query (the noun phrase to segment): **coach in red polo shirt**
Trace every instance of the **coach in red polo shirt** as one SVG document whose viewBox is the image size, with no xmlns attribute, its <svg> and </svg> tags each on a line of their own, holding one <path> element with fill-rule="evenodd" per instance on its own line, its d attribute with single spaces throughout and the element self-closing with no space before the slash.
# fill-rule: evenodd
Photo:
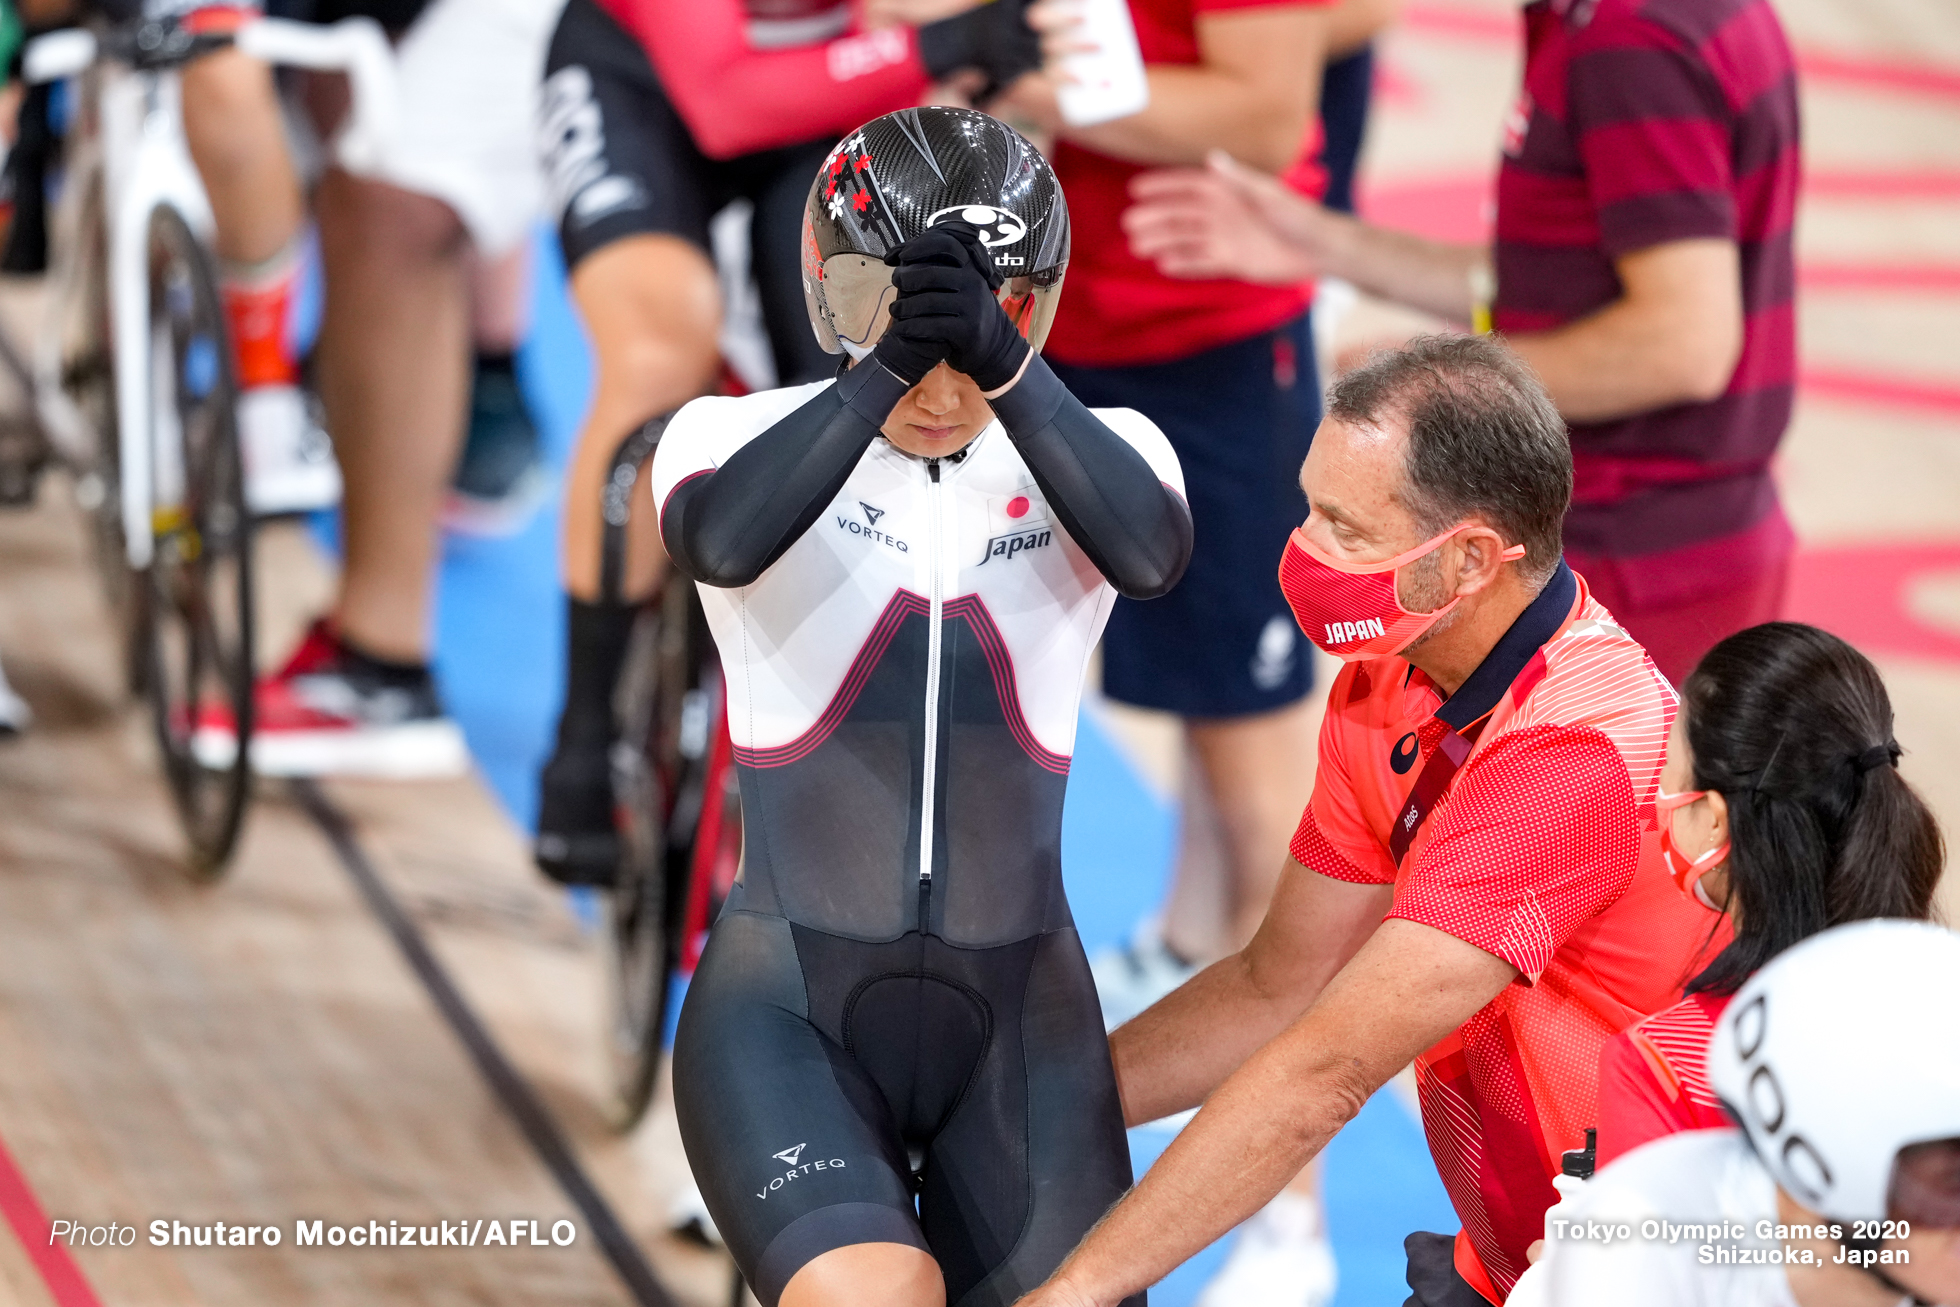
<svg viewBox="0 0 1960 1307">
<path fill-rule="evenodd" d="M 1127 1118 L 1134 1124 L 1204 1103 L 1170 1148 L 1025 1307 L 1109 1307 L 1156 1280 L 1259 1208 L 1395 1073 L 1414 1060 L 1428 1143 L 1464 1228 L 1408 1237 L 1409 1280 L 1417 1307 L 1478 1307 L 1508 1295 L 1556 1195 L 1550 1178 L 1595 1122 L 1600 1049 L 1618 1029 L 1673 1002 L 1708 934 L 1707 913 L 1674 886 L 1659 856 L 1653 806 L 1675 697 L 1652 662 L 1561 559 L 1559 532 L 1571 485 L 1565 430 L 1542 388 L 1516 358 L 1485 337 L 1426 337 L 1340 378 L 1299 479 L 1312 510 L 1279 561 L 1280 584 L 1305 634 L 1348 664 L 1330 688 L 1314 787 L 1272 907 L 1254 940 L 1115 1032 L 1110 1041 Z"/>
<path fill-rule="evenodd" d="M 1469 323 L 1485 315 L 1541 376 L 1571 428 L 1576 491 L 1563 536 L 1569 561 L 1677 684 L 1720 637 L 1778 615 L 1794 542 L 1768 471 L 1790 416 L 1795 368 L 1792 227 L 1799 177 L 1798 107 L 1793 59 L 1769 0 L 1539 0 L 1525 7 L 1525 83 L 1506 126 L 1493 248 L 1438 245 L 1331 214 L 1225 159 L 1207 173 L 1158 174 L 1135 185 L 1145 202 L 1126 217 L 1134 248 L 1177 276 L 1239 275 L 1283 284 L 1321 273 L 1342 276 L 1377 294 Z"/>
</svg>

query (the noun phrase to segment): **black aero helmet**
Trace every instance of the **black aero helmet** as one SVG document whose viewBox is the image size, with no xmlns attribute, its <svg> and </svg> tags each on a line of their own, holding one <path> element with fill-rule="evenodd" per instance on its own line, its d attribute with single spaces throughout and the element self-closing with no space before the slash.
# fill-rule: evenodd
<svg viewBox="0 0 1960 1307">
<path fill-rule="evenodd" d="M 961 219 L 975 226 L 1004 279 L 997 296 L 1023 335 L 1038 350 L 1053 320 L 1070 247 L 1068 214 L 1060 186 L 1046 158 L 1012 128 L 985 113 L 963 108 L 928 106 L 902 110 L 874 119 L 846 137 L 829 155 L 809 191 L 803 228 L 802 277 L 812 327 L 826 351 L 864 357 L 884 330 L 895 291 L 884 256 L 910 238 L 939 223 Z"/>
</svg>

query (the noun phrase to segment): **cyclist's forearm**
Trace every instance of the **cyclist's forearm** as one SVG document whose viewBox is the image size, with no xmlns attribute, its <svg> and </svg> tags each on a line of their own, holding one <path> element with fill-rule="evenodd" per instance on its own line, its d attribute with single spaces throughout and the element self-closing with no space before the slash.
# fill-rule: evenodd
<svg viewBox="0 0 1960 1307">
<path fill-rule="evenodd" d="M 872 413 L 886 413 L 907 387 L 882 367 L 861 366 L 750 441 L 713 472 L 682 482 L 670 495 L 661 515 L 662 540 L 676 565 L 694 580 L 720 587 L 750 585 L 803 534 L 838 493 L 880 428 Z"/>
<path fill-rule="evenodd" d="M 1281 1001 L 1258 990 L 1243 952 L 1218 961 L 1111 1034 L 1111 1051 L 1128 1126 L 1140 1125 L 1198 1105 L 1252 1054 L 1287 1026 L 1304 1009 L 1298 1001 Z"/>
<path fill-rule="evenodd" d="M 1037 355 L 1012 389 L 992 401 L 993 408 L 1061 522 L 1106 579 L 1120 592 L 1134 598 L 1150 598 L 1167 592 L 1182 575 L 1190 557 L 1193 535 L 1190 513 L 1178 495 L 1163 484 L 1143 456 L 1080 403 Z"/>
</svg>

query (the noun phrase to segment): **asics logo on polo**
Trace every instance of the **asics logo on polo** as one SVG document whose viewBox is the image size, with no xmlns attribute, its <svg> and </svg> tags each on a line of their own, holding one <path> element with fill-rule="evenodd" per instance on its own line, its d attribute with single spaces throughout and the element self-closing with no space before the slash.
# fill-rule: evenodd
<svg viewBox="0 0 1960 1307">
<path fill-rule="evenodd" d="M 1405 774 L 1412 768 L 1419 751 L 1418 737 L 1413 731 L 1404 735 L 1394 748 L 1390 759 L 1392 770 L 1399 775 Z"/>
<path fill-rule="evenodd" d="M 1330 644 L 1341 644 L 1363 639 L 1380 637 L 1385 634 L 1384 624 L 1378 619 L 1363 619 L 1356 622 L 1336 622 L 1326 624 L 1326 641 Z"/>
<path fill-rule="evenodd" d="M 967 222 L 978 229 L 982 245 L 990 250 L 1017 243 L 1027 235 L 1026 222 L 1016 214 L 992 205 L 971 204 L 946 208 L 932 214 L 925 225 L 930 228 L 944 221 L 954 220 Z"/>
</svg>

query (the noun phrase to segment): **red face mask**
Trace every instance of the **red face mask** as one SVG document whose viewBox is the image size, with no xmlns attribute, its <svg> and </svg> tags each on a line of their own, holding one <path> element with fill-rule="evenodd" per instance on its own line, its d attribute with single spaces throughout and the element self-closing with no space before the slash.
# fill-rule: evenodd
<svg viewBox="0 0 1960 1307">
<path fill-rule="evenodd" d="M 1320 552 L 1297 527 L 1288 542 L 1279 567 L 1280 586 L 1298 623 L 1309 639 L 1327 653 L 1347 662 L 1399 654 L 1451 611 L 1461 599 L 1456 597 L 1431 613 L 1411 613 L 1399 602 L 1396 574 L 1401 567 L 1424 556 L 1472 524 L 1463 523 L 1402 554 L 1381 562 L 1358 564 L 1335 560 Z M 1500 556 L 1508 561 L 1524 557 L 1526 547 L 1514 544 Z"/>
<path fill-rule="evenodd" d="M 1711 911 L 1722 911 L 1721 907 L 1713 902 L 1701 886 L 1701 878 L 1729 855 L 1731 845 L 1726 841 L 1696 858 L 1688 858 L 1675 844 L 1672 833 L 1672 817 L 1676 810 L 1705 797 L 1707 791 L 1687 791 L 1676 794 L 1658 792 L 1656 798 L 1656 814 L 1659 827 L 1659 841 L 1662 858 L 1675 884 L 1680 891 Z"/>
</svg>

